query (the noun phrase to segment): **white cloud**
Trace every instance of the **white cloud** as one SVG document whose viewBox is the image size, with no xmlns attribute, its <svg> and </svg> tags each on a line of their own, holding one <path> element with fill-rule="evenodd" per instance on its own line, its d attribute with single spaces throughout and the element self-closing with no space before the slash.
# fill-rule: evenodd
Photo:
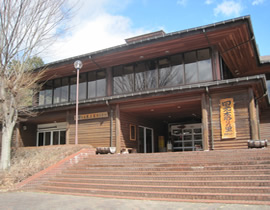
<svg viewBox="0 0 270 210">
<path fill-rule="evenodd" d="M 239 16 L 240 14 L 243 9 L 243 7 L 240 2 L 233 1 L 229 1 L 225 0 L 214 9 L 214 15 L 217 16 L 220 14 L 226 16 Z"/>
<path fill-rule="evenodd" d="M 131 20 L 127 17 L 115 15 L 108 13 L 106 7 L 110 8 L 115 1 L 105 0 L 101 0 L 97 1 L 91 0 L 93 1 L 84 1 L 83 4 L 76 12 L 78 15 L 74 17 L 70 23 L 72 27 L 70 29 L 64 37 L 59 37 L 55 43 L 44 52 L 41 56 L 46 63 L 92 52 L 125 43 L 124 39 L 149 32 L 143 29 L 133 29 Z M 114 5 L 114 10 L 123 9 L 123 4 L 116 7 L 119 5 Z"/>
<path fill-rule="evenodd" d="M 254 0 L 252 3 L 252 5 L 258 5 L 264 3 L 265 0 Z"/>
<path fill-rule="evenodd" d="M 215 2 L 213 1 L 215 0 L 206 0 L 205 3 L 205 4 L 209 5 Z"/>
<path fill-rule="evenodd" d="M 184 6 L 188 5 L 187 4 L 188 0 L 178 0 L 177 3 L 178 4 Z"/>
</svg>

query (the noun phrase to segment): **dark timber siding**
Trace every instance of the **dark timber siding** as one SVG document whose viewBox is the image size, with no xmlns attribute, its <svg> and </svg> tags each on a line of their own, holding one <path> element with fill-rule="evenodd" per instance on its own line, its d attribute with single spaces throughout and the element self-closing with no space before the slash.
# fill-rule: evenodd
<svg viewBox="0 0 270 210">
<path fill-rule="evenodd" d="M 260 139 L 266 139 L 270 140 L 270 109 L 266 110 L 261 113 L 260 120 Z"/>
<path fill-rule="evenodd" d="M 212 105 L 213 109 L 212 120 L 213 126 L 214 148 L 216 150 L 232 149 L 243 148 L 247 148 L 247 140 L 251 139 L 250 125 L 249 114 L 249 109 L 248 90 L 241 90 L 239 91 L 224 92 L 216 94 L 212 94 Z M 234 100 L 235 119 L 236 129 L 236 139 L 222 139 L 221 131 L 220 118 L 220 107 L 219 103 L 220 99 L 224 99 L 225 98 L 233 98 Z"/>
</svg>

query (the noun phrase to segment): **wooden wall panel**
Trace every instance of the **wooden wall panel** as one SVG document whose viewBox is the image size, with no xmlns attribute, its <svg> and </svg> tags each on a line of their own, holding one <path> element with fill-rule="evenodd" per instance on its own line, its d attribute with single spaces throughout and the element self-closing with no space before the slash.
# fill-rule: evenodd
<svg viewBox="0 0 270 210">
<path fill-rule="evenodd" d="M 36 146 L 36 141 L 37 129 L 37 125 L 35 124 L 30 124 L 26 123 L 24 124 L 20 124 L 19 129 L 19 134 L 18 138 L 20 146 Z M 26 130 L 23 130 L 23 126 L 26 126 Z"/>
<path fill-rule="evenodd" d="M 163 128 L 161 124 L 163 122 L 157 123 L 157 122 L 142 118 L 127 112 L 121 112 L 120 116 L 121 126 L 121 148 L 136 148 L 138 152 L 142 152 L 138 150 L 139 146 L 139 140 L 138 142 L 139 136 L 139 126 L 142 126 L 155 129 L 154 130 L 154 151 L 157 152 L 158 150 L 158 136 L 163 135 L 164 135 L 164 129 L 168 128 L 167 127 Z M 135 125 L 136 127 L 136 141 L 130 140 L 130 124 Z M 120 109 L 121 111 L 121 107 L 120 105 Z"/>
<path fill-rule="evenodd" d="M 105 108 L 101 109 L 81 110 L 79 114 L 93 113 L 105 111 L 108 111 L 109 117 L 100 119 L 80 120 L 79 119 L 78 130 L 78 143 L 81 144 L 89 144 L 93 146 L 94 147 L 109 147 L 110 145 L 110 112 L 106 109 L 108 108 Z M 68 132 L 69 136 L 69 144 L 74 144 L 75 142 L 75 128 L 74 113 L 70 113 L 69 118 L 69 128 Z M 115 146 L 115 116 L 113 116 L 113 146 Z"/>
<path fill-rule="evenodd" d="M 262 111 L 261 115 L 260 116 L 260 139 L 266 139 L 270 140 L 270 109 Z"/>
<path fill-rule="evenodd" d="M 212 94 L 212 118 L 213 128 L 214 148 L 215 150 L 232 149 L 247 148 L 247 142 L 251 137 L 250 126 L 249 111 L 249 107 L 248 90 L 241 90 L 239 91 L 229 92 L 225 92 L 216 94 Z M 233 98 L 234 100 L 235 117 L 236 131 L 236 139 L 222 139 L 221 133 L 220 116 L 220 100 L 225 98 Z"/>
</svg>

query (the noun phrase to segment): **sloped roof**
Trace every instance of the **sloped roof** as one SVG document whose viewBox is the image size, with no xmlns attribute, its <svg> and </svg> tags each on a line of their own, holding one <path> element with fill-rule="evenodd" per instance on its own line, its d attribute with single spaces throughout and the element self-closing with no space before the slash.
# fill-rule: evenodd
<svg viewBox="0 0 270 210">
<path fill-rule="evenodd" d="M 74 69 L 73 64 L 75 60 L 80 59 L 84 65 L 81 72 L 95 70 L 101 68 L 105 68 L 117 65 L 125 64 L 149 59 L 192 50 L 209 47 L 217 48 L 220 54 L 229 68 L 235 76 L 245 76 L 263 73 L 267 71 L 270 72 L 270 63 L 260 59 L 256 44 L 252 26 L 250 16 L 245 16 L 234 19 L 224 21 L 208 25 L 193 28 L 170 33 L 165 33 L 161 36 L 138 36 L 142 39 L 132 39 L 127 43 L 113 47 L 81 55 L 50 63 L 46 65 L 47 68 L 46 73 L 47 77 L 45 79 L 72 75 Z"/>
</svg>

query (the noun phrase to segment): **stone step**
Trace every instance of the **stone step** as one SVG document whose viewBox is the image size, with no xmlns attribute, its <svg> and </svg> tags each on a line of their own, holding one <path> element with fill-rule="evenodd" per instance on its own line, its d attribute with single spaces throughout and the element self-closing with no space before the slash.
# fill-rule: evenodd
<svg viewBox="0 0 270 210">
<path fill-rule="evenodd" d="M 219 200 L 230 200 L 253 201 L 263 201 L 270 202 L 270 194 L 254 193 L 251 194 L 247 193 L 211 193 L 177 192 L 169 192 L 147 191 L 149 192 L 144 191 L 140 191 L 120 190 L 115 190 L 95 189 L 89 188 L 85 189 L 83 188 L 79 188 L 47 186 L 43 186 L 39 188 L 42 190 L 52 192 L 59 192 L 78 193 L 86 195 L 94 195 L 92 196 L 99 195 L 120 196 L 141 197 L 150 199 L 153 198 L 179 199 L 203 199 L 210 200 L 208 199 Z"/>
<path fill-rule="evenodd" d="M 269 170 L 270 168 L 270 164 L 258 165 L 232 165 L 226 166 L 222 165 L 206 166 L 202 165 L 194 166 L 180 166 L 176 164 L 176 165 L 172 167 L 168 167 L 154 166 L 156 167 L 151 166 L 143 165 L 139 167 L 138 166 L 136 167 L 132 165 L 112 165 L 108 166 L 102 165 L 94 166 L 88 165 L 87 167 L 79 166 L 81 165 L 75 166 L 75 169 L 79 170 L 83 169 L 92 170 L 97 170 L 118 171 L 123 171 L 127 170 L 138 171 L 187 171 L 214 170 L 262 170 L 260 169 Z"/>
<path fill-rule="evenodd" d="M 270 175 L 270 171 L 269 169 L 245 170 L 225 170 L 221 171 L 219 170 L 205 170 L 201 169 L 190 171 L 138 171 L 134 171 L 127 169 L 129 170 L 121 170 L 109 171 L 110 176 L 111 175 L 120 175 L 124 176 L 135 175 L 173 175 L 175 174 L 183 176 L 188 175 L 254 175 L 259 174 L 266 175 Z M 90 169 L 78 168 L 72 168 L 61 172 L 64 174 L 86 174 L 99 175 L 108 174 L 108 170 L 105 169 L 101 170 Z"/>
<path fill-rule="evenodd" d="M 72 174 L 62 173 L 64 174 L 56 175 L 62 177 L 82 178 L 103 179 L 108 179 L 112 180 L 116 179 L 127 180 L 180 180 L 199 180 L 197 181 L 206 180 L 270 180 L 270 175 L 206 175 L 200 175 L 202 176 L 196 175 L 198 176 L 190 175 L 183 176 L 181 175 L 165 175 L 167 176 L 161 175 L 149 175 L 145 176 L 139 175 L 128 175 L 130 176 L 116 175 L 104 174 L 100 175 L 88 174 Z"/>
<path fill-rule="evenodd" d="M 116 159 L 123 159 L 127 160 L 132 159 L 141 159 L 143 155 L 144 159 L 162 159 L 165 157 L 169 159 L 173 159 L 177 158 L 181 159 L 188 160 L 195 158 L 199 158 L 203 157 L 205 160 L 210 159 L 220 159 L 225 158 L 227 159 L 240 158 L 240 159 L 244 157 L 248 160 L 251 159 L 259 159 L 265 157 L 269 157 L 270 151 L 270 149 L 264 149 L 260 150 L 233 150 L 219 151 L 215 151 L 185 152 L 161 153 L 149 153 L 145 154 L 141 153 L 125 154 L 120 155 L 116 154 L 112 155 L 96 155 L 96 159 L 110 160 L 111 158 Z"/>
<path fill-rule="evenodd" d="M 102 163 L 93 163 L 95 162 L 87 163 L 80 163 L 76 166 L 79 167 L 87 168 L 94 167 L 131 167 L 129 166 L 136 167 L 183 167 L 190 166 L 188 167 L 195 166 L 218 166 L 223 165 L 221 166 L 225 166 L 244 165 L 242 166 L 251 165 L 270 165 L 270 161 L 249 161 L 243 162 L 245 161 L 239 162 L 240 161 L 230 162 L 217 162 L 219 161 L 209 163 L 205 163 L 198 161 L 199 162 L 189 163 L 190 162 L 182 163 L 177 162 L 179 161 L 175 161 L 164 163 L 150 162 L 152 163 L 146 162 L 144 162 L 143 160 L 139 163 L 128 163 L 130 164 L 120 162 Z"/>
<path fill-rule="evenodd" d="M 270 192 L 270 187 L 242 187 L 244 186 L 239 187 L 233 186 L 229 187 L 219 186 L 218 187 L 212 186 L 213 187 L 205 186 L 162 186 L 140 185 L 125 185 L 105 184 L 101 183 L 97 184 L 93 183 L 88 183 L 80 182 L 76 183 L 68 182 L 63 182 L 51 181 L 42 186 L 68 187 L 72 188 L 95 189 L 102 189 L 119 190 L 140 191 L 144 191 L 149 192 L 147 191 L 170 192 L 195 192 L 200 193 L 198 192 L 211 193 L 260 193 L 269 194 Z"/>
<path fill-rule="evenodd" d="M 240 186 L 246 187 L 250 186 L 251 187 L 270 187 L 270 180 L 199 180 L 201 181 L 195 180 L 180 180 L 182 181 L 176 180 L 139 180 L 117 179 L 102 179 L 98 178 L 94 179 L 95 178 L 78 177 L 74 178 L 70 177 L 62 177 L 58 176 L 60 177 L 55 177 L 49 181 L 61 182 L 80 183 L 94 183 L 98 184 L 100 183 L 105 184 L 126 185 L 141 185 L 162 186 L 229 186 L 227 187 L 232 186 L 238 187 L 236 186 L 242 187 Z"/>
</svg>

